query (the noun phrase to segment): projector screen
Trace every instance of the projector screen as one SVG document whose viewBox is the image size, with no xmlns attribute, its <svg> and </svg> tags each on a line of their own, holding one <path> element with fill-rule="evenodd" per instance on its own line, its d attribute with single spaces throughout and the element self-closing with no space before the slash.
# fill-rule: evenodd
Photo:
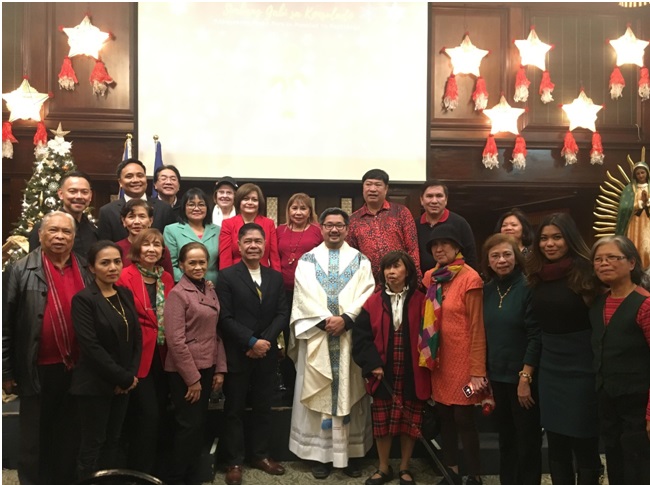
<svg viewBox="0 0 650 485">
<path fill-rule="evenodd" d="M 358 180 L 369 168 L 385 169 L 394 181 L 424 181 L 427 140 L 427 3 L 138 3 L 138 139 L 139 157 L 153 174 L 154 157 L 153 135 L 159 135 L 164 163 L 176 165 L 184 177 L 215 178 L 227 175 L 243 180 Z"/>
</svg>

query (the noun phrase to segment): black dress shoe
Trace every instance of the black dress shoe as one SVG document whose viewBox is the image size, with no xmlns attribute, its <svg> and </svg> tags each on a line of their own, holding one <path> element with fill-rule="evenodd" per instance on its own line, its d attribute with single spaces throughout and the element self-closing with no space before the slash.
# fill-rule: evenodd
<svg viewBox="0 0 650 485">
<path fill-rule="evenodd" d="M 413 475 L 410 470 L 406 469 L 404 470 L 400 470 L 399 473 L 400 485 L 416 485 Z M 410 480 L 406 480 L 403 478 L 406 474 L 407 475 L 412 479 Z"/>
<path fill-rule="evenodd" d="M 365 481 L 365 485 L 382 485 L 392 480 L 393 478 L 393 470 L 391 466 L 389 466 L 388 473 L 385 473 L 378 469 Z M 374 477 L 374 475 L 379 475 L 378 477 Z"/>
<path fill-rule="evenodd" d="M 343 472 L 348 476 L 353 478 L 357 478 L 362 476 L 362 472 L 358 465 L 357 461 L 355 460 L 349 460 L 348 465 L 347 467 L 343 469 Z"/>
<path fill-rule="evenodd" d="M 330 474 L 332 470 L 332 463 L 326 463 L 314 462 L 311 468 L 311 472 L 315 479 L 323 479 L 327 478 Z"/>
</svg>

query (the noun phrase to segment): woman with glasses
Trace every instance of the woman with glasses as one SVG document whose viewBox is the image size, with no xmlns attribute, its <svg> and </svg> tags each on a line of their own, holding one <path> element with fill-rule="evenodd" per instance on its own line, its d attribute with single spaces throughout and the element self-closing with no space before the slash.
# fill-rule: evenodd
<svg viewBox="0 0 650 485">
<path fill-rule="evenodd" d="M 223 221 L 219 243 L 219 268 L 224 269 L 237 263 L 242 259 L 238 244 L 238 231 L 244 224 L 254 222 L 263 228 L 265 235 L 265 250 L 260 263 L 277 271 L 281 271 L 280 257 L 279 257 L 275 224 L 273 220 L 262 215 L 265 210 L 265 199 L 259 186 L 247 182 L 237 189 L 235 196 L 235 207 L 239 210 L 239 214 Z"/>
<path fill-rule="evenodd" d="M 596 275 L 600 282 L 608 287 L 608 291 L 597 299 L 590 311 L 590 318 L 593 331 L 592 340 L 595 362 L 601 436 L 605 445 L 608 478 L 611 485 L 650 484 L 650 293 L 639 286 L 643 275 L 640 255 L 631 240 L 624 236 L 611 236 L 600 239 L 592 248 L 592 259 Z"/>
<path fill-rule="evenodd" d="M 181 201 L 180 222 L 167 226 L 164 231 L 165 245 L 170 249 L 174 273 L 174 279 L 177 283 L 183 275 L 179 263 L 179 254 L 182 247 L 190 242 L 199 242 L 207 248 L 209 256 L 206 279 L 216 285 L 217 277 L 217 259 L 219 252 L 219 245 L 220 227 L 210 222 L 211 217 L 207 195 L 200 188 L 191 188 L 183 196 Z"/>
<path fill-rule="evenodd" d="M 538 229 L 527 262 L 529 284 L 532 289 L 531 309 L 533 317 L 539 321 L 542 345 L 538 373 L 541 423 L 547 434 L 550 472 L 554 484 L 575 484 L 574 458 L 577 465 L 578 481 L 581 485 L 598 485 L 601 466 L 598 447 L 598 422 L 597 401 L 591 344 L 591 325 L 589 321 L 589 308 L 596 293 L 589 251 L 573 219 L 567 213 L 555 213 L 544 219 Z"/>
</svg>

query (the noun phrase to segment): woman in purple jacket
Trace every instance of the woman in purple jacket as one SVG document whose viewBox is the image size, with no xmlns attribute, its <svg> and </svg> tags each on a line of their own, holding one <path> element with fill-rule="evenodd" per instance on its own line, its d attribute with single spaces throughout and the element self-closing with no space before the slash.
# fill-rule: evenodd
<svg viewBox="0 0 650 485">
<path fill-rule="evenodd" d="M 175 429 L 172 460 L 167 482 L 171 484 L 191 483 L 191 477 L 195 474 L 207 418 L 209 398 L 212 391 L 221 389 L 226 371 L 226 357 L 222 342 L 216 332 L 220 306 L 216 293 L 211 283 L 206 283 L 205 276 L 208 266 L 209 253 L 203 244 L 192 241 L 181 248 L 178 259 L 183 275 L 166 300 L 164 314 L 168 352 L 165 363 L 165 369 L 169 374 L 170 393 L 175 410 Z"/>
</svg>

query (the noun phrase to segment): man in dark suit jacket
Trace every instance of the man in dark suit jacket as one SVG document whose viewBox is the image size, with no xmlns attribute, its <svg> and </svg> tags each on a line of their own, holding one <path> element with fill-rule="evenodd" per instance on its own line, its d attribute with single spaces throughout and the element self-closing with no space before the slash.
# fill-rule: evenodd
<svg viewBox="0 0 650 485">
<path fill-rule="evenodd" d="M 265 233 L 260 225 L 248 222 L 238 232 L 238 243 L 242 258 L 240 262 L 219 272 L 216 288 L 221 307 L 219 323 L 226 351 L 228 371 L 224 384 L 226 427 L 224 435 L 224 444 L 229 459 L 225 482 L 229 485 L 240 485 L 245 449 L 243 418 L 248 390 L 252 387 L 253 429 L 251 457 L 253 466 L 273 475 L 284 474 L 284 468 L 269 457 L 270 417 L 271 398 L 275 388 L 277 360 L 277 338 L 289 322 L 289 308 L 284 291 L 282 273 L 259 264 L 265 249 Z"/>
<path fill-rule="evenodd" d="M 118 182 L 124 193 L 122 197 L 103 206 L 99 211 L 99 222 L 98 229 L 99 239 L 106 239 L 116 242 L 129 236 L 127 230 L 123 227 L 120 214 L 121 210 L 127 201 L 134 198 L 146 198 L 145 194 L 147 187 L 146 170 L 144 164 L 140 161 L 133 158 L 120 162 L 117 169 Z M 156 198 L 148 200 L 154 210 L 154 218 L 152 226 L 162 233 L 167 225 L 177 222 L 172 207 L 168 204 Z"/>
</svg>

